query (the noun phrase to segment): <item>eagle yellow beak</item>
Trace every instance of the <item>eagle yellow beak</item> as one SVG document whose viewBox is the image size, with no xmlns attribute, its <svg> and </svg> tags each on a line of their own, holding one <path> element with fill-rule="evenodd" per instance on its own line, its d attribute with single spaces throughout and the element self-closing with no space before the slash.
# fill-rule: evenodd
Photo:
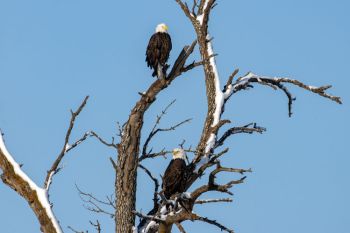
<svg viewBox="0 0 350 233">
<path fill-rule="evenodd" d="M 166 30 L 168 30 L 168 26 L 166 25 L 165 25 L 162 27 Z"/>
</svg>

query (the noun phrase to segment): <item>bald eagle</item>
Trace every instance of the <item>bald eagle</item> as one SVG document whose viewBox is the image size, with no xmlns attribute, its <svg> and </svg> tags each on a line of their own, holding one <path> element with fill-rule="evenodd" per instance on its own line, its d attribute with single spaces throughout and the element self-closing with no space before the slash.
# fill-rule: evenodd
<svg viewBox="0 0 350 233">
<path fill-rule="evenodd" d="M 185 191 L 187 178 L 187 168 L 185 160 L 185 151 L 182 149 L 177 148 L 173 150 L 173 158 L 171 162 L 169 164 L 164 174 L 163 179 L 162 188 L 164 196 L 168 199 L 174 194 L 179 193 L 181 193 Z"/>
<path fill-rule="evenodd" d="M 153 77 L 158 76 L 159 79 L 164 72 L 165 73 L 167 67 L 166 63 L 169 57 L 170 52 L 172 48 L 172 45 L 171 38 L 167 32 L 168 28 L 164 23 L 160 23 L 162 24 L 157 25 L 155 32 L 150 39 L 147 47 L 146 54 L 146 58 L 147 66 L 154 70 L 153 71 L 152 75 Z"/>
</svg>

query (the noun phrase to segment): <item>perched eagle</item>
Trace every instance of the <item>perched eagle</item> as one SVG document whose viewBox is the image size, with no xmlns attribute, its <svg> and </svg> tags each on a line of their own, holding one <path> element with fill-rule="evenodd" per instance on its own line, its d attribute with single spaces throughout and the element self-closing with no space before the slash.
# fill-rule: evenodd
<svg viewBox="0 0 350 233">
<path fill-rule="evenodd" d="M 168 199 L 174 194 L 184 192 L 185 190 L 187 175 L 187 168 L 185 160 L 185 151 L 182 149 L 177 148 L 173 150 L 173 158 L 172 160 L 169 164 L 164 174 L 163 179 L 162 187 L 164 196 Z"/>
<path fill-rule="evenodd" d="M 146 58 L 147 66 L 154 70 L 152 74 L 153 77 L 158 76 L 159 79 L 160 77 L 160 73 L 164 73 L 166 68 L 166 63 L 169 57 L 170 52 L 172 48 L 172 44 L 171 39 L 167 31 L 168 29 L 167 25 L 164 24 L 164 23 L 160 23 L 162 24 L 157 25 L 155 32 L 150 39 L 147 47 L 146 54 Z"/>
</svg>

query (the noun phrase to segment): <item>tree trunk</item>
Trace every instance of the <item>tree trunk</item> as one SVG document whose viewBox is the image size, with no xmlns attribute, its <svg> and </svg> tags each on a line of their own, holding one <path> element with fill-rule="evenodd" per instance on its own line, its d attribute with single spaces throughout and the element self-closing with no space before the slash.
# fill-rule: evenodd
<svg viewBox="0 0 350 233">
<path fill-rule="evenodd" d="M 158 93 L 169 86 L 174 79 L 180 75 L 183 71 L 185 63 L 188 57 L 193 51 L 196 42 L 193 42 L 191 46 L 185 46 L 176 60 L 173 67 L 168 76 L 163 75 L 167 79 L 157 79 L 141 97 L 132 110 L 126 123 L 122 131 L 121 141 L 118 145 L 118 158 L 115 187 L 117 202 L 115 214 L 116 229 L 116 233 L 132 233 L 135 225 L 135 217 L 134 213 L 136 200 L 136 192 L 137 172 L 139 151 L 140 143 L 141 131 L 143 124 L 143 118 L 146 111 L 155 100 Z"/>
<path fill-rule="evenodd" d="M 132 211 L 135 210 L 136 196 L 137 169 L 139 149 L 140 134 L 143 123 L 142 119 L 143 117 L 140 112 L 135 112 L 131 114 L 127 125 L 123 132 L 124 134 L 121 142 L 118 146 L 118 160 L 116 184 L 117 197 L 116 220 L 116 233 L 126 233 L 131 232 L 135 224 L 135 218 Z"/>
</svg>

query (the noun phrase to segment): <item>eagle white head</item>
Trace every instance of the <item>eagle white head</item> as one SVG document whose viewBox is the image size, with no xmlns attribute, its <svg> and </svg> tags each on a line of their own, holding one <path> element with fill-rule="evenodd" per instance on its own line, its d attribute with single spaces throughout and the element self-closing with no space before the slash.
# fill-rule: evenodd
<svg viewBox="0 0 350 233">
<path fill-rule="evenodd" d="M 175 150 L 174 148 L 172 152 L 173 156 L 173 159 L 183 159 L 184 161 L 186 154 L 185 156 L 185 152 L 184 149 L 180 148 L 175 148 Z"/>
<path fill-rule="evenodd" d="M 167 33 L 168 29 L 168 26 L 166 24 L 162 23 L 160 25 L 159 23 L 156 27 L 156 31 L 155 29 L 156 33 L 158 32 Z"/>
</svg>

